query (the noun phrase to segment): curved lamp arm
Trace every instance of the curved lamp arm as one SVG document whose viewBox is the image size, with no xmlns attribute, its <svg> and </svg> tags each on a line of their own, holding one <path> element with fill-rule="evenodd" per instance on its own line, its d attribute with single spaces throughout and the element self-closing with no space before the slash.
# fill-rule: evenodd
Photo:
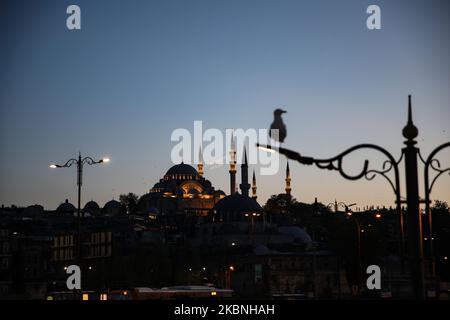
<svg viewBox="0 0 450 320">
<path fill-rule="evenodd" d="M 63 165 L 55 164 L 51 164 L 50 167 L 53 168 L 62 168 L 69 167 L 78 163 L 78 160 L 73 158 L 71 159 L 70 159 Z"/>
<path fill-rule="evenodd" d="M 83 164 L 87 164 L 92 165 L 102 163 L 104 162 L 104 159 L 99 160 L 97 161 L 90 157 L 86 157 L 81 160 Z"/>
<path fill-rule="evenodd" d="M 370 181 L 374 179 L 376 175 L 379 175 L 386 179 L 390 185 L 396 197 L 396 210 L 399 216 L 399 221 L 402 244 L 400 248 L 402 257 L 404 252 L 405 240 L 405 229 L 403 212 L 401 208 L 401 198 L 400 185 L 399 164 L 403 156 L 403 153 L 397 162 L 392 155 L 388 151 L 381 147 L 373 144 L 362 144 L 354 146 L 348 149 L 336 156 L 328 159 L 316 159 L 312 157 L 304 157 L 299 153 L 282 147 L 278 148 L 261 145 L 258 142 L 256 146 L 269 151 L 277 151 L 290 159 L 297 161 L 302 164 L 309 165 L 315 164 L 320 169 L 336 170 L 345 178 L 349 180 L 357 180 L 363 178 Z M 363 167 L 358 174 L 350 174 L 346 172 L 343 167 L 344 158 L 351 153 L 361 149 L 370 149 L 375 150 L 383 154 L 388 159 L 383 162 L 382 169 L 378 170 L 369 168 L 369 160 L 364 160 Z M 387 173 L 392 170 L 394 171 L 394 181 L 389 178 Z"/>
<path fill-rule="evenodd" d="M 425 182 L 426 194 L 430 194 L 435 183 L 438 178 L 443 174 L 447 172 L 450 174 L 450 167 L 443 169 L 442 170 L 440 162 L 439 160 L 434 158 L 438 152 L 439 153 L 442 150 L 446 148 L 450 147 L 450 142 L 448 142 L 441 145 L 432 151 L 424 163 L 425 165 L 424 173 L 425 171 Z M 430 184 L 429 182 L 429 170 L 430 168 L 437 172 L 438 173 L 432 180 Z"/>
<path fill-rule="evenodd" d="M 362 144 L 351 147 L 340 154 L 334 157 L 326 159 L 316 159 L 312 157 L 305 157 L 300 155 L 299 153 L 282 147 L 278 148 L 257 144 L 257 146 L 266 149 L 271 149 L 284 155 L 288 158 L 297 161 L 302 164 L 309 165 L 315 164 L 320 169 L 336 170 L 345 178 L 349 180 L 357 180 L 364 177 L 368 180 L 372 180 L 378 174 L 385 178 L 391 186 L 396 196 L 398 202 L 400 202 L 400 188 L 398 163 L 390 153 L 383 148 L 372 144 Z M 372 149 L 380 152 L 389 159 L 384 162 L 381 170 L 369 169 L 369 160 L 364 160 L 363 167 L 359 173 L 352 175 L 346 172 L 343 167 L 343 161 L 346 156 L 359 149 Z M 393 169 L 395 177 L 393 182 L 386 174 Z"/>
</svg>

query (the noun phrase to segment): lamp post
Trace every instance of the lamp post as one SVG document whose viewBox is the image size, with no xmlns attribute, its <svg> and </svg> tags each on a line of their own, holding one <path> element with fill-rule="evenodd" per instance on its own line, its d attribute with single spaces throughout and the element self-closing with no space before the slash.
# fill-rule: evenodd
<svg viewBox="0 0 450 320">
<path fill-rule="evenodd" d="M 61 165 L 57 164 L 52 164 L 48 167 L 53 168 L 67 168 L 73 165 L 77 165 L 77 185 L 78 189 L 77 210 L 77 236 L 76 257 L 77 263 L 80 264 L 82 259 L 81 256 L 81 247 L 80 230 L 81 208 L 81 192 L 82 182 L 83 168 L 84 164 L 92 165 L 97 164 L 106 163 L 111 160 L 107 157 L 97 161 L 90 157 L 82 157 L 80 152 L 77 158 L 73 158 L 68 160 L 65 164 Z"/>
<path fill-rule="evenodd" d="M 358 268 L 357 275 L 358 290 L 358 294 L 360 293 L 362 281 L 361 277 L 362 273 L 361 249 L 361 232 L 362 232 L 361 228 L 361 224 L 358 217 L 355 214 L 354 216 L 352 211 L 349 210 L 344 213 L 348 216 L 352 217 L 356 227 L 357 239 L 357 264 Z"/>
<path fill-rule="evenodd" d="M 282 147 L 278 148 L 256 144 L 261 148 L 273 152 L 277 151 L 288 158 L 305 165 L 316 165 L 319 169 L 336 170 L 347 180 L 358 180 L 362 178 L 372 180 L 377 176 L 383 177 L 390 185 L 395 195 L 396 210 L 399 218 L 400 234 L 400 250 L 403 274 L 405 270 L 404 265 L 405 255 L 405 228 L 403 211 L 400 204 L 407 203 L 408 229 L 408 257 L 411 268 L 411 284 L 414 290 L 414 296 L 418 299 L 425 299 L 425 282 L 423 261 L 422 228 L 421 216 L 419 208 L 421 203 L 425 203 L 429 222 L 431 222 L 431 210 L 429 211 L 430 193 L 436 179 L 444 173 L 450 172 L 450 168 L 441 169 L 439 161 L 433 157 L 440 151 L 450 146 L 450 142 L 444 143 L 431 152 L 426 162 L 421 155 L 415 139 L 418 135 L 418 130 L 414 125 L 412 120 L 411 95 L 408 95 L 408 121 L 402 132 L 406 139 L 405 143 L 406 147 L 402 148 L 400 157 L 397 161 L 386 149 L 374 144 L 362 144 L 351 147 L 335 157 L 324 159 L 318 159 L 303 156 L 299 153 Z M 361 149 L 369 149 L 378 151 L 388 159 L 384 161 L 381 169 L 375 169 L 369 168 L 369 160 L 365 159 L 362 170 L 357 174 L 351 174 L 346 172 L 343 166 L 343 162 L 347 155 Z M 418 172 L 418 157 L 424 162 L 425 166 L 424 174 L 425 178 L 425 201 L 419 199 Z M 405 160 L 406 200 L 401 200 L 399 166 L 404 156 Z M 438 173 L 429 183 L 429 168 Z M 394 180 L 387 175 L 391 170 L 394 174 Z M 429 223 L 429 236 L 432 240 L 431 223 Z"/>
<path fill-rule="evenodd" d="M 225 284 L 225 289 L 231 289 L 231 280 L 232 272 L 236 271 L 234 265 L 231 265 L 227 267 L 225 271 L 225 279 L 226 277 Z"/>
<path fill-rule="evenodd" d="M 411 262 L 411 270 L 415 280 L 413 283 L 414 290 L 417 294 L 417 298 L 422 300 L 425 299 L 425 281 L 423 255 L 422 217 L 420 210 L 418 179 L 418 155 L 419 149 L 415 146 L 417 142 L 414 140 L 418 135 L 418 129 L 413 123 L 412 119 L 411 102 L 411 98 L 409 95 L 408 104 L 408 121 L 402 132 L 404 137 L 408 140 L 404 142 L 406 146 L 402 151 L 405 158 L 405 171 L 406 187 L 407 201 L 408 223 L 408 244 Z"/>
<path fill-rule="evenodd" d="M 357 237 L 357 250 L 358 272 L 358 291 L 359 293 L 362 285 L 362 268 L 361 247 L 361 235 L 364 231 L 365 230 L 361 228 L 361 222 L 359 218 L 359 214 L 357 214 L 347 208 L 345 214 L 353 219 L 354 222 L 356 227 Z M 377 213 L 373 216 L 377 219 L 381 219 L 381 217 L 382 217 L 380 213 Z"/>
</svg>

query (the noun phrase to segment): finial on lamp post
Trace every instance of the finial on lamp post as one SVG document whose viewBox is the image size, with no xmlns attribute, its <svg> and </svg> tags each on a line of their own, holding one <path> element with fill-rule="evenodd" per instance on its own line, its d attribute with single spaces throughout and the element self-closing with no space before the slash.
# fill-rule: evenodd
<svg viewBox="0 0 450 320">
<path fill-rule="evenodd" d="M 416 144 L 416 141 L 413 140 L 418 136 L 418 131 L 417 127 L 413 124 L 412 117 L 412 116 L 411 95 L 408 95 L 408 121 L 406 126 L 404 127 L 402 132 L 404 137 L 408 140 L 404 142 L 406 143 L 404 144 Z"/>
</svg>

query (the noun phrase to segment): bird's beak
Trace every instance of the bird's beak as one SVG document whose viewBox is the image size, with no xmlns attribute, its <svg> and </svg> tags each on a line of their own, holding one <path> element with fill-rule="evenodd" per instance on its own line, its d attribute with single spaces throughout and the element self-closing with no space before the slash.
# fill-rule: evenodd
<svg viewBox="0 0 450 320">
<path fill-rule="evenodd" d="M 287 113 L 287 111 L 283 110 L 280 111 L 283 113 Z"/>
</svg>

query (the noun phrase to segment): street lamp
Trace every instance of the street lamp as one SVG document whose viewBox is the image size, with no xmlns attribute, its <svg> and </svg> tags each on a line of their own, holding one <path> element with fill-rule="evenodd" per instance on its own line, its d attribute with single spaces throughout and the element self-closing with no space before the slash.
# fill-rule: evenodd
<svg viewBox="0 0 450 320">
<path fill-rule="evenodd" d="M 351 217 L 354 222 L 356 227 L 357 237 L 357 261 L 358 269 L 357 276 L 358 282 L 358 292 L 360 292 L 361 285 L 362 283 L 361 278 L 362 280 L 362 271 L 361 250 L 361 233 L 365 231 L 361 229 L 361 224 L 358 215 L 353 215 L 353 211 L 349 210 L 345 212 L 348 217 Z"/>
<path fill-rule="evenodd" d="M 227 289 L 231 289 L 231 278 L 232 272 L 236 271 L 234 265 L 229 265 L 228 268 L 225 268 L 225 288 Z"/>
<path fill-rule="evenodd" d="M 82 158 L 81 153 L 79 153 L 78 158 L 73 158 L 68 160 L 65 164 L 61 165 L 54 163 L 49 166 L 51 168 L 67 168 L 73 165 L 77 165 L 77 178 L 78 194 L 77 217 L 77 241 L 76 256 L 79 263 L 81 262 L 81 250 L 80 228 L 81 206 L 81 191 L 82 183 L 83 165 L 86 164 L 91 165 L 105 163 L 107 163 L 111 160 L 107 157 L 97 161 L 90 157 L 86 157 Z"/>
<path fill-rule="evenodd" d="M 357 254 L 358 266 L 359 270 L 358 271 L 358 288 L 360 288 L 362 283 L 361 281 L 362 277 L 362 271 L 361 250 L 361 233 L 365 233 L 365 230 L 361 228 L 361 222 L 359 219 L 359 215 L 357 214 L 354 215 L 352 211 L 347 208 L 346 214 L 348 217 L 352 217 L 356 227 L 357 237 Z M 382 215 L 379 213 L 377 213 L 373 216 L 377 219 L 381 219 Z M 369 223 L 369 227 L 371 226 Z"/>
</svg>

